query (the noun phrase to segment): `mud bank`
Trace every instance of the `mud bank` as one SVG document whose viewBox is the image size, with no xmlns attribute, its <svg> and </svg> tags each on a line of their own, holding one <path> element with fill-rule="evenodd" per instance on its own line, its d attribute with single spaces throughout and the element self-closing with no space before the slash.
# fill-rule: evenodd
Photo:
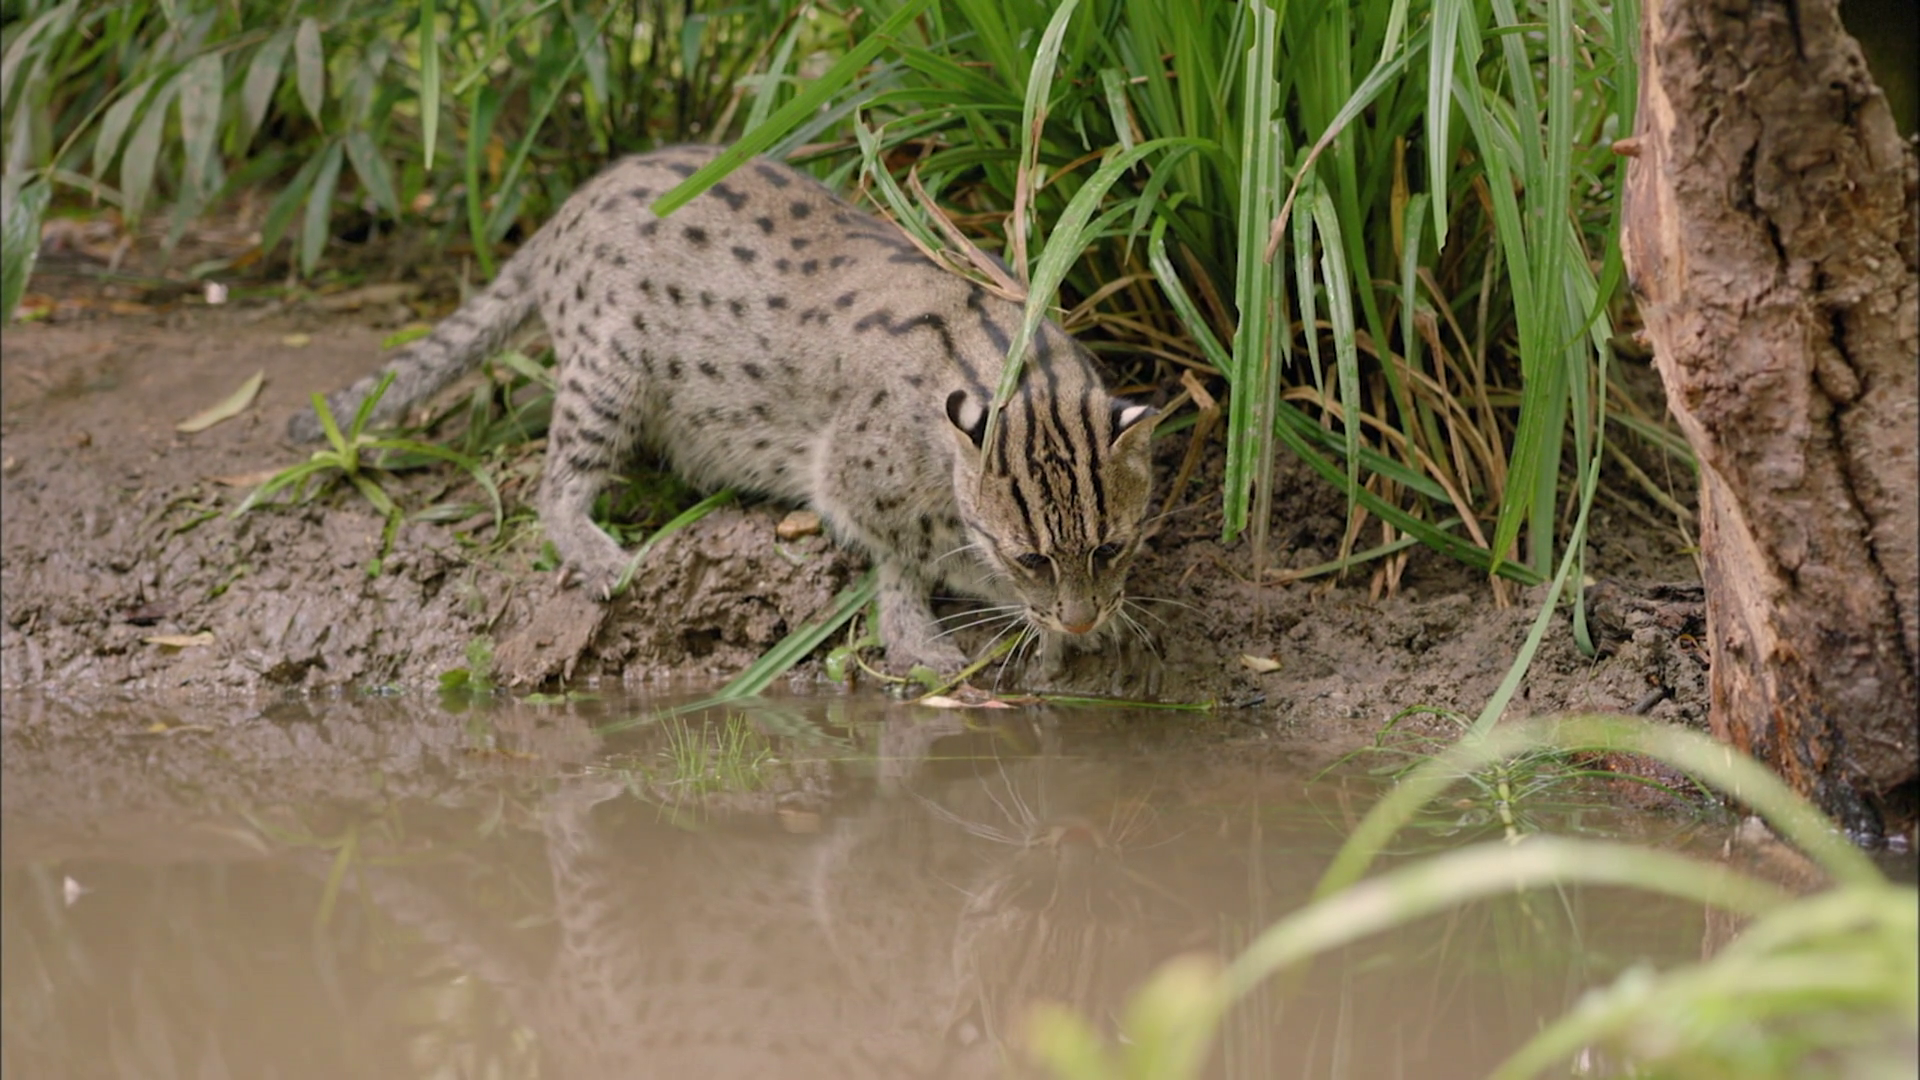
<svg viewBox="0 0 1920 1080">
<path fill-rule="evenodd" d="M 748 504 L 721 510 L 659 544 L 625 597 L 603 609 L 538 569 L 538 528 L 509 528 L 507 542 L 490 546 L 491 521 L 403 525 L 376 576 L 382 519 L 351 491 L 233 518 L 230 512 L 263 474 L 306 458 L 279 433 L 310 393 L 339 386 L 379 364 L 380 318 L 294 309 L 235 310 L 182 307 L 170 313 L 9 326 L 1 353 L 0 678 L 8 689 L 53 686 L 163 696 L 431 687 L 443 672 L 466 665 L 470 642 L 491 639 L 502 680 L 523 685 L 617 681 L 637 690 L 671 680 L 714 681 L 734 674 L 859 576 L 860 562 L 817 537 L 786 543 L 774 535 L 783 508 Z M 1524 637 L 1538 597 L 1520 590 L 1507 607 L 1475 573 L 1431 554 L 1414 553 L 1395 596 L 1371 599 L 1366 577 L 1254 588 L 1244 545 L 1221 547 L 1210 470 L 1203 464 L 1136 569 L 1133 591 L 1155 599 L 1163 698 L 1220 703 L 1223 729 L 1255 737 L 1351 744 L 1410 706 L 1476 712 L 1498 684 Z M 1596 511 L 1592 603 L 1604 639 L 1597 659 L 1578 651 L 1561 615 L 1513 710 L 1522 713 L 1595 708 L 1701 723 L 1706 707 L 1697 593 L 1676 531 L 1603 505 Z M 1291 458 L 1280 462 L 1273 531 L 1281 567 L 1313 566 L 1339 551 L 1344 499 Z M 173 426 L 224 397 L 256 370 L 266 377 L 261 395 L 243 415 L 191 436 Z M 450 468 L 409 473 L 390 487 L 405 506 L 421 506 L 466 482 Z M 538 456 L 501 468 L 509 521 L 530 501 Z M 1076 690 L 1114 690 L 1110 657 L 1087 654 L 1070 671 Z M 1184 433 L 1160 440 L 1162 493 L 1187 447 Z M 1277 669 L 1257 674 L 1243 657 L 1277 660 Z M 818 663 L 806 664 L 795 678 L 818 679 Z"/>
</svg>

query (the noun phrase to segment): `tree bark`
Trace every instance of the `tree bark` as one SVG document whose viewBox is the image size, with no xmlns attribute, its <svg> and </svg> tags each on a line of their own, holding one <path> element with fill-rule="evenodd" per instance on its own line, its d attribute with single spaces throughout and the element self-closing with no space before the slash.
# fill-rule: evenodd
<svg viewBox="0 0 1920 1080">
<path fill-rule="evenodd" d="M 1920 171 L 1833 0 L 1647 0 L 1643 23 L 1638 132 L 1618 149 L 1629 155 L 1623 241 L 1629 273 L 1673 413 L 1699 460 L 1702 552 L 1712 659 L 1711 723 L 1716 735 L 1764 760 L 1866 842 L 1913 820 L 1916 792 L 1916 693 L 1920 688 L 1920 335 Z"/>
</svg>

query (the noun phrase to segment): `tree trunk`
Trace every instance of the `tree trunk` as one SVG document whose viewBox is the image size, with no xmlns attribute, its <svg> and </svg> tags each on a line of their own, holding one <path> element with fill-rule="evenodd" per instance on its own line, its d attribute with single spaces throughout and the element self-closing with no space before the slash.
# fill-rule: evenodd
<svg viewBox="0 0 1920 1080">
<path fill-rule="evenodd" d="M 1764 760 L 1866 842 L 1913 820 L 1916 793 L 1916 694 L 1920 689 L 1920 267 L 1920 170 L 1832 0 L 1645 0 L 1638 133 L 1618 148 L 1629 156 L 1624 237 L 1626 261 L 1672 410 L 1699 460 L 1702 550 L 1712 657 L 1712 725 L 1716 735 Z"/>
</svg>

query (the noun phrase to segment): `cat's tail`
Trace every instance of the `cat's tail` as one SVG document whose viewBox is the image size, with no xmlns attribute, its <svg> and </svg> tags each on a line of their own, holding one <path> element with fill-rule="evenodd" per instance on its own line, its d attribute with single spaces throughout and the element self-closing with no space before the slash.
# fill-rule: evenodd
<svg viewBox="0 0 1920 1080">
<path fill-rule="evenodd" d="M 368 427 L 387 426 L 493 354 L 539 305 L 534 270 L 540 238 L 537 234 L 503 265 L 494 282 L 437 325 L 430 335 L 410 345 L 381 369 L 326 397 L 327 407 L 343 432 L 388 371 L 395 377 L 372 411 Z M 294 442 L 312 442 L 322 437 L 323 428 L 314 410 L 304 409 L 291 416 L 286 433 Z"/>
</svg>

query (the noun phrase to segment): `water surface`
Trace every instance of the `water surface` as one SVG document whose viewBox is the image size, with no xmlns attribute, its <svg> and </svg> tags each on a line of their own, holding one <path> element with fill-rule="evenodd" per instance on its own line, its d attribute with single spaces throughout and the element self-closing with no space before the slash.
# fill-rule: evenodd
<svg viewBox="0 0 1920 1080">
<path fill-rule="evenodd" d="M 555 705 L 405 698 L 198 707 L 88 706 L 11 694 L 5 711 L 4 868 L 0 870 L 0 1072 L 26 1077 L 917 1077 L 997 1075 L 1035 1000 L 1063 1001 L 1107 1026 L 1154 965 L 1181 952 L 1227 953 L 1305 901 L 1331 856 L 1380 789 L 1362 764 L 1317 778 L 1253 747 L 1191 736 L 1180 713 L 1049 709 L 942 712 L 872 698 L 804 697 L 660 722 L 641 701 L 605 699 Z M 1298 986 L 1262 994 L 1229 1019 L 1217 1076 L 1477 1077 L 1589 989 L 1646 960 L 1665 966 L 1698 957 L 1705 923 L 1699 909 L 1615 890 L 1568 888 L 1471 906 L 1326 955 Z M 1529 829 L 1695 844 L 1692 827 L 1570 796 L 1529 807 Z M 1392 861 L 1500 834 L 1490 808 L 1463 797 L 1406 834 Z M 596 734 L 612 721 L 644 721 L 615 735 Z"/>
</svg>

